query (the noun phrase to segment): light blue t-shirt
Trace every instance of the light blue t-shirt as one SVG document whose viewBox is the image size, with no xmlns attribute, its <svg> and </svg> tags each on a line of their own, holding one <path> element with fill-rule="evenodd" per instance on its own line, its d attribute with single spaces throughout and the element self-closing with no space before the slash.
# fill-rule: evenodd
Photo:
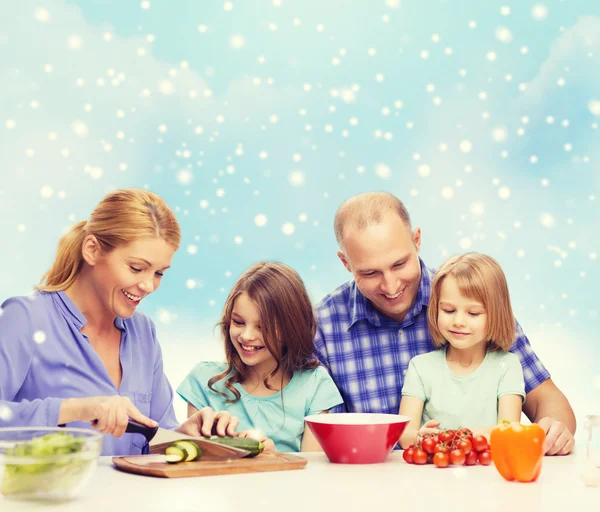
<svg viewBox="0 0 600 512">
<path fill-rule="evenodd" d="M 242 397 L 234 403 L 226 403 L 226 398 L 211 390 L 208 386 L 209 379 L 226 370 L 226 363 L 218 362 L 200 362 L 192 370 L 176 390 L 179 395 L 198 409 L 208 406 L 217 411 L 227 410 L 240 421 L 238 430 L 258 429 L 274 442 L 277 452 L 300 452 L 304 428 L 304 416 L 320 413 L 342 403 L 343 399 L 333 381 L 324 367 L 320 366 L 312 370 L 298 371 L 294 373 L 290 381 L 283 389 L 283 405 L 281 391 L 269 396 L 254 396 L 246 392 L 240 383 L 233 384 Z M 225 385 L 226 377 L 213 385 L 215 389 L 226 393 L 228 397 L 234 398 Z"/>
<path fill-rule="evenodd" d="M 446 362 L 446 346 L 429 353 L 416 356 L 411 360 L 405 378 L 402 394 L 415 397 L 424 401 L 424 406 L 421 424 L 433 419 L 440 421 L 440 428 L 455 429 L 461 427 L 473 428 L 496 425 L 498 421 L 498 401 L 501 396 L 511 394 L 525 396 L 523 372 L 518 356 L 510 352 L 496 351 L 488 351 L 481 365 L 471 375 L 457 376 L 451 371 Z"/>
</svg>

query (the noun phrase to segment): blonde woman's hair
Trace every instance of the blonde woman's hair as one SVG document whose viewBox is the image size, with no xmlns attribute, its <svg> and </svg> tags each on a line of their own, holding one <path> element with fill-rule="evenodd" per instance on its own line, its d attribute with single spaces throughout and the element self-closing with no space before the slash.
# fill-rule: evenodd
<svg viewBox="0 0 600 512">
<path fill-rule="evenodd" d="M 211 378 L 208 383 L 209 388 L 228 399 L 226 403 L 232 403 L 240 399 L 241 395 L 233 384 L 244 382 L 250 372 L 239 356 L 230 336 L 230 327 L 235 300 L 243 293 L 247 293 L 259 311 L 262 334 L 265 347 L 273 356 L 276 362 L 275 369 L 263 380 L 267 389 L 273 389 L 268 382 L 281 368 L 283 381 L 283 374 L 293 375 L 296 371 L 314 369 L 320 364 L 314 357 L 314 339 L 317 323 L 309 296 L 301 278 L 295 270 L 284 264 L 276 262 L 260 262 L 253 265 L 242 274 L 233 287 L 226 301 L 219 326 L 225 346 L 227 368 L 221 373 Z M 232 396 L 227 395 L 214 387 L 217 382 L 231 374 L 224 384 Z"/>
<path fill-rule="evenodd" d="M 508 351 L 516 336 L 516 324 L 511 305 L 509 293 L 505 275 L 497 261 L 490 257 L 483 254 L 473 252 L 453 257 L 446 261 L 436 272 L 432 284 L 432 290 L 428 310 L 428 326 L 435 346 L 439 348 L 447 343 L 438 327 L 439 302 L 441 285 L 447 276 L 451 276 L 455 278 L 461 294 L 482 304 L 487 313 L 486 338 L 488 342 L 488 350 L 497 351 Z"/>
<path fill-rule="evenodd" d="M 156 194 L 142 189 L 129 188 L 117 190 L 110 193 L 96 206 L 88 221 L 78 222 L 61 238 L 53 265 L 43 277 L 37 290 L 48 292 L 65 290 L 71 286 L 78 276 L 83 265 L 82 248 L 86 236 L 94 235 L 103 251 L 109 252 L 118 247 L 143 238 L 161 238 L 177 250 L 180 244 L 180 229 L 174 214 L 163 199 Z"/>
</svg>

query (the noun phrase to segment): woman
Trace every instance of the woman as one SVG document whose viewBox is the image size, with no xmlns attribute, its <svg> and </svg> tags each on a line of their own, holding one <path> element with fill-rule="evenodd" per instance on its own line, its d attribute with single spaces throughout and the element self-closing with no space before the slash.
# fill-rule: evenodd
<svg viewBox="0 0 600 512">
<path fill-rule="evenodd" d="M 105 434 L 103 450 L 104 455 L 140 454 L 145 446 L 145 439 L 139 434 L 124 434 L 129 417 L 149 426 L 175 428 L 191 435 L 210 435 L 213 425 L 220 435 L 233 434 L 238 421 L 225 412 L 216 414 L 207 407 L 178 427 L 172 404 L 173 391 L 163 371 L 162 355 L 152 321 L 136 309 L 140 302 L 159 287 L 162 278 L 180 244 L 180 229 L 174 214 L 159 195 L 139 189 L 124 189 L 110 193 L 99 203 L 88 221 L 79 222 L 61 238 L 54 263 L 33 296 L 9 298 L 0 310 L 0 426 L 53 426 L 92 427 Z"/>
</svg>

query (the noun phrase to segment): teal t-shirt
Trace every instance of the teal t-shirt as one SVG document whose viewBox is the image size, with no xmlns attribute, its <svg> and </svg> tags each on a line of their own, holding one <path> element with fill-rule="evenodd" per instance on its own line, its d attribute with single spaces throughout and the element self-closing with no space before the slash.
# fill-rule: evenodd
<svg viewBox="0 0 600 512">
<path fill-rule="evenodd" d="M 418 398 L 424 401 L 424 407 L 421 424 L 433 419 L 440 421 L 440 428 L 455 429 L 459 427 L 474 428 L 498 424 L 498 400 L 501 396 L 509 394 L 519 395 L 525 398 L 523 371 L 518 356 L 512 353 L 500 351 L 492 352 L 488 351 L 481 365 L 471 375 L 459 376 L 453 374 L 446 362 L 446 346 L 429 353 L 416 356 L 411 360 L 405 378 L 402 394 Z"/>
<path fill-rule="evenodd" d="M 311 370 L 296 372 L 283 390 L 283 405 L 281 391 L 266 397 L 254 396 L 246 392 L 240 383 L 233 384 L 241 395 L 241 399 L 233 403 L 226 403 L 226 398 L 211 390 L 208 386 L 209 379 L 226 370 L 226 363 L 216 362 L 200 362 L 192 370 L 177 389 L 177 393 L 187 402 L 199 409 L 208 406 L 217 411 L 227 410 L 240 420 L 238 430 L 257 429 L 261 431 L 275 443 L 276 450 L 280 452 L 300 452 L 304 428 L 304 416 L 320 413 L 342 403 L 343 399 L 328 372 L 321 366 Z M 214 388 L 226 393 L 229 398 L 233 396 L 225 386 L 226 377 L 214 384 Z"/>
</svg>

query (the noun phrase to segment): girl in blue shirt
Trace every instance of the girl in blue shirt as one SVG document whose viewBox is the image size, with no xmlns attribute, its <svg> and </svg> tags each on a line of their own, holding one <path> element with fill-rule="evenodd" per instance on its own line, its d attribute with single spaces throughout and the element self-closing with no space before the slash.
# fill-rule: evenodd
<svg viewBox="0 0 600 512">
<path fill-rule="evenodd" d="M 320 450 L 319 445 L 304 423 L 304 416 L 326 412 L 343 401 L 341 396 L 329 374 L 313 357 L 316 321 L 308 294 L 300 277 L 292 268 L 280 263 L 261 262 L 250 267 L 235 284 L 226 301 L 220 327 L 225 346 L 226 363 L 200 362 L 176 390 L 188 404 L 188 414 L 194 414 L 199 409 L 208 406 L 217 411 L 226 409 L 239 420 L 240 435 L 257 437 L 269 447 L 281 452 Z"/>
<path fill-rule="evenodd" d="M 519 421 L 525 396 L 523 372 L 518 356 L 508 352 L 515 338 L 515 323 L 505 276 L 499 264 L 491 257 L 477 253 L 469 253 L 448 259 L 435 273 L 428 310 L 428 325 L 434 343 L 439 350 L 416 356 L 410 362 L 403 388 L 399 414 L 412 418 L 399 441 L 404 449 L 427 433 L 436 434 L 439 426 L 450 429 L 466 427 L 487 437 L 498 420 Z"/>
<path fill-rule="evenodd" d="M 65 424 L 71 427 L 93 427 L 105 434 L 102 454 L 107 455 L 141 454 L 146 442 L 141 434 L 124 434 L 129 417 L 149 426 L 178 427 L 172 404 L 173 391 L 163 371 L 162 355 L 152 321 L 136 309 L 143 299 L 158 288 L 162 277 L 180 243 L 180 230 L 175 216 L 161 197 L 145 190 L 125 189 L 109 193 L 93 211 L 89 220 L 77 223 L 60 240 L 55 261 L 36 293 L 27 297 L 14 297 L 5 301 L 0 309 L 0 427 L 36 426 L 51 427 Z M 212 411 L 204 410 L 177 428 L 192 435 L 210 434 L 215 417 Z M 235 423 L 227 414 L 218 418 L 218 434 L 232 433 Z"/>
</svg>

